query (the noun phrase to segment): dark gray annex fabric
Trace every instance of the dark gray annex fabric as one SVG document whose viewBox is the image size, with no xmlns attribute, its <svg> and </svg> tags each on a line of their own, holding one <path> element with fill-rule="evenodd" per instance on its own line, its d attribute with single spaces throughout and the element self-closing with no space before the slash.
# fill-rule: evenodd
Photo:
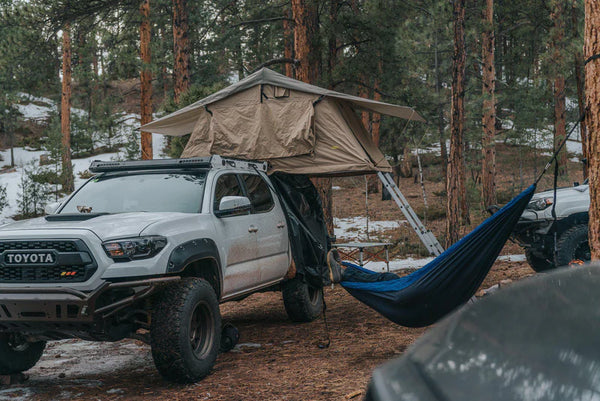
<svg viewBox="0 0 600 401">
<path fill-rule="evenodd" d="M 497 258 L 534 193 L 536 185 L 532 185 L 493 215 L 427 265 L 407 276 L 390 279 L 389 275 L 382 277 L 377 273 L 348 264 L 341 284 L 350 294 L 397 324 L 410 327 L 420 327 L 432 324 L 469 300 L 475 293 Z"/>
<path fill-rule="evenodd" d="M 269 177 L 274 186 L 285 211 L 291 248 L 298 275 L 313 286 L 320 287 L 329 283 L 329 277 L 326 259 L 330 244 L 322 208 L 322 204 L 318 192 L 308 177 L 303 175 L 295 175 L 278 172 Z"/>
</svg>

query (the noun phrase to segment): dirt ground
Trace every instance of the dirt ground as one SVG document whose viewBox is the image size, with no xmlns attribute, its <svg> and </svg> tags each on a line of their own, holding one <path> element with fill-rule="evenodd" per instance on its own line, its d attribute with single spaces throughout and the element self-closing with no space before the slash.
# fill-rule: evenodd
<svg viewBox="0 0 600 401">
<path fill-rule="evenodd" d="M 331 345 L 325 349 L 319 348 L 319 344 L 325 342 L 327 335 L 323 319 L 307 324 L 294 324 L 287 319 L 280 293 L 255 294 L 241 302 L 228 303 L 222 306 L 223 319 L 236 325 L 240 332 L 240 344 L 231 352 L 220 355 L 212 374 L 196 385 L 177 385 L 166 382 L 160 377 L 153 366 L 149 348 L 138 341 L 128 340 L 110 344 L 90 343 L 74 340 L 51 343 L 40 363 L 28 373 L 30 379 L 23 384 L 0 389 L 0 400 L 53 400 L 57 399 L 144 400 L 342 400 L 354 393 L 356 399 L 361 399 L 373 369 L 388 360 L 400 356 L 427 328 L 406 328 L 395 325 L 353 298 L 337 285 L 333 290 L 326 288 L 327 315 Z M 534 273 L 525 262 L 497 262 L 481 287 L 488 288 L 506 279 L 519 280 Z"/>
</svg>

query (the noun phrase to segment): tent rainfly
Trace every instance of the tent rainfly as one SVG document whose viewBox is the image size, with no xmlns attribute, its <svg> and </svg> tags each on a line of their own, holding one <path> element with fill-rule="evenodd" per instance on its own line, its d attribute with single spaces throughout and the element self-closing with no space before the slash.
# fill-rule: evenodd
<svg viewBox="0 0 600 401">
<path fill-rule="evenodd" d="M 270 164 L 270 174 L 277 171 L 315 176 L 357 175 L 366 173 L 391 172 L 391 167 L 382 152 L 377 148 L 357 115 L 355 108 L 416 121 L 425 121 L 412 108 L 385 103 L 328 90 L 287 77 L 265 67 L 240 81 L 184 108 L 141 127 L 143 131 L 175 136 L 192 135 L 181 157 L 197 157 L 215 154 L 227 157 L 266 161 Z"/>
</svg>

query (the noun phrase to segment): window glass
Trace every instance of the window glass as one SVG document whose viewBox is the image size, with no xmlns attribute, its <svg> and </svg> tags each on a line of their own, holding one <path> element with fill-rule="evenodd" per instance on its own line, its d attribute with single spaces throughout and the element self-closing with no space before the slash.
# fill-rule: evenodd
<svg viewBox="0 0 600 401">
<path fill-rule="evenodd" d="M 84 211 L 88 213 L 160 212 L 173 212 L 196 213 L 200 211 L 206 175 L 202 173 L 195 174 L 173 173 L 141 173 L 137 174 L 99 176 L 89 181 L 75 194 L 61 210 L 60 213 L 79 213 Z"/>
<path fill-rule="evenodd" d="M 214 210 L 219 210 L 219 207 L 221 199 L 226 196 L 244 196 L 238 182 L 236 175 L 232 174 L 226 174 L 219 177 L 216 184 L 215 189 L 214 206 Z"/>
<path fill-rule="evenodd" d="M 256 213 L 266 212 L 272 209 L 274 205 L 270 190 L 264 180 L 259 175 L 243 175 L 248 195 L 255 212 Z"/>
</svg>

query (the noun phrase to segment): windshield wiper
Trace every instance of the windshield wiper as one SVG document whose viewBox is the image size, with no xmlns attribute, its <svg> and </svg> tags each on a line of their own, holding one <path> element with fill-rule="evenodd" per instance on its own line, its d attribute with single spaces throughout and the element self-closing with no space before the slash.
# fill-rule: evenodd
<svg viewBox="0 0 600 401">
<path fill-rule="evenodd" d="M 45 216 L 46 221 L 83 221 L 105 215 L 111 214 L 107 212 L 99 212 L 97 213 L 72 213 L 56 214 Z"/>
</svg>

